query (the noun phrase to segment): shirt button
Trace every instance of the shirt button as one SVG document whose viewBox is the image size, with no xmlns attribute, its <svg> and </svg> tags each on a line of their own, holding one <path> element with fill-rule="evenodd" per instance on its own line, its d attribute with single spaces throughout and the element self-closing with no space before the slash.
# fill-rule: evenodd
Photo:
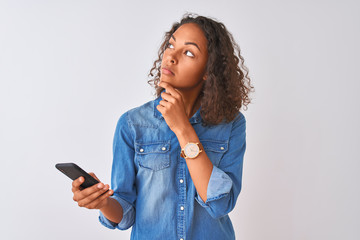
<svg viewBox="0 0 360 240">
<path fill-rule="evenodd" d="M 162 150 L 165 151 L 166 149 L 166 147 L 162 147 Z"/>
<path fill-rule="evenodd" d="M 179 180 L 181 184 L 182 183 L 185 181 L 182 179 Z"/>
<path fill-rule="evenodd" d="M 220 147 L 221 150 L 224 150 L 224 147 Z"/>
<path fill-rule="evenodd" d="M 183 212 L 184 208 L 182 205 L 180 208 Z"/>
<path fill-rule="evenodd" d="M 144 152 L 144 148 L 143 150 L 141 147 L 140 152 Z"/>
</svg>

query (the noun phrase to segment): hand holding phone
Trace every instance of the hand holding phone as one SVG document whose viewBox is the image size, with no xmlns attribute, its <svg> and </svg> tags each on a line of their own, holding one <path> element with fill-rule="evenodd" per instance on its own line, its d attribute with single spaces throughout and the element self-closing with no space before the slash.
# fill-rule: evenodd
<svg viewBox="0 0 360 240">
<path fill-rule="evenodd" d="M 75 181 L 72 182 L 73 200 L 77 202 L 80 207 L 84 207 L 90 209 L 100 209 L 108 204 L 108 198 L 113 194 L 113 190 L 110 190 L 109 185 L 101 183 L 93 173 L 89 174 L 73 163 L 63 163 L 59 164 L 56 164 L 56 168 Z"/>
<path fill-rule="evenodd" d="M 67 176 L 73 180 L 75 180 L 79 178 L 80 177 L 84 177 L 85 179 L 84 183 L 81 184 L 81 187 L 85 189 L 86 188 L 90 187 L 98 183 L 99 183 L 99 181 L 86 172 L 81 168 L 77 165 L 73 163 L 59 163 L 55 165 L 56 168 Z"/>
</svg>

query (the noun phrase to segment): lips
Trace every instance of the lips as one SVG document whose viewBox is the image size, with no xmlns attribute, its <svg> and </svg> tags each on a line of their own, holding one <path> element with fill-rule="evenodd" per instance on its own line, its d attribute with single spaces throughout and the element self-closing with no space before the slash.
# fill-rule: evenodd
<svg viewBox="0 0 360 240">
<path fill-rule="evenodd" d="M 162 69 L 162 73 L 166 75 L 175 75 L 171 69 L 167 67 L 168 68 L 164 67 Z"/>
</svg>

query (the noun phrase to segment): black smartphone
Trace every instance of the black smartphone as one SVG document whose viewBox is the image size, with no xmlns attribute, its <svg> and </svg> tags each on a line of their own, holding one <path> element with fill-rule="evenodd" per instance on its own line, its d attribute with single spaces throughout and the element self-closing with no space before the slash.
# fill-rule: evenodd
<svg viewBox="0 0 360 240">
<path fill-rule="evenodd" d="M 73 180 L 75 180 L 80 177 L 84 177 L 85 181 L 79 186 L 83 188 L 83 189 L 86 188 L 90 187 L 100 182 L 94 178 L 82 169 L 77 165 L 73 163 L 59 163 L 55 165 L 56 168 L 67 176 Z"/>
</svg>

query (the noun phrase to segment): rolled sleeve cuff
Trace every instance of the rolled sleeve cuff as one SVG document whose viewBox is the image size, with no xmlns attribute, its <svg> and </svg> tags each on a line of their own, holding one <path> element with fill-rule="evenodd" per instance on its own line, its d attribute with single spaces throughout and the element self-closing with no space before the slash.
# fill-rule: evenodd
<svg viewBox="0 0 360 240">
<path fill-rule="evenodd" d="M 109 220 L 103 215 L 101 211 L 100 212 L 99 220 L 102 225 L 110 229 L 114 229 L 116 228 L 120 230 L 125 230 L 129 228 L 133 225 L 134 221 L 134 211 L 133 206 L 126 201 L 121 198 L 117 196 L 112 196 L 112 198 L 113 198 L 119 202 L 123 209 L 123 217 L 120 223 L 118 224 L 115 223 Z"/>
<path fill-rule="evenodd" d="M 228 195 L 229 194 L 233 184 L 231 178 L 223 171 L 215 166 L 213 166 L 213 168 L 208 185 L 207 192 L 207 199 L 205 203 L 197 193 L 195 198 L 200 205 L 204 207 L 208 207 L 208 203 L 222 198 Z"/>
</svg>

